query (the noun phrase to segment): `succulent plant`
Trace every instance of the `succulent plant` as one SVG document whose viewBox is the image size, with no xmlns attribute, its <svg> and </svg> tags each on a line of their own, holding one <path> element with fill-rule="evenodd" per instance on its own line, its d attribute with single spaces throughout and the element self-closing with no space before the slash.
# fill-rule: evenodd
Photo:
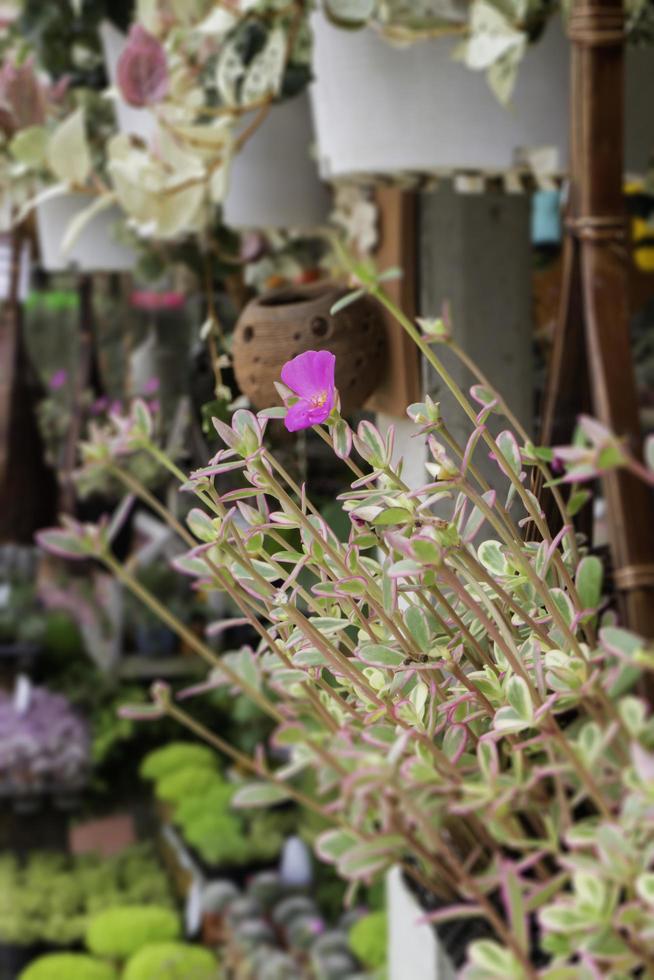
<svg viewBox="0 0 654 980">
<path fill-rule="evenodd" d="M 139 771 L 143 779 L 158 781 L 171 774 L 190 767 L 195 768 L 205 767 L 213 770 L 217 769 L 218 761 L 216 753 L 207 746 L 199 743 L 189 742 L 172 742 L 149 752 L 144 756 Z"/>
<path fill-rule="evenodd" d="M 284 899 L 276 905 L 272 912 L 272 918 L 275 924 L 279 926 L 286 926 L 295 918 L 302 916 L 314 916 L 318 915 L 318 911 L 315 902 L 306 896 L 296 895 Z"/>
<path fill-rule="evenodd" d="M 239 890 L 233 882 L 226 879 L 211 882 L 205 887 L 202 893 L 202 909 L 203 913 L 223 913 L 230 905 L 240 894 Z"/>
<path fill-rule="evenodd" d="M 55 953 L 41 957 L 31 963 L 19 976 L 18 980 L 117 980 L 117 975 L 115 970 L 111 965 L 87 955 L 74 953 Z"/>
<path fill-rule="evenodd" d="M 217 960 L 210 951 L 201 947 L 179 942 L 149 944 L 134 954 L 129 960 L 123 973 L 122 980 L 216 980 L 219 976 Z"/>
<path fill-rule="evenodd" d="M 19 787 L 37 787 L 54 786 L 61 788 L 79 784 L 88 770 L 90 748 L 88 726 L 76 713 L 67 698 L 36 686 L 30 691 L 28 703 L 24 709 L 18 706 L 14 698 L 0 690 L 0 780 Z"/>
<path fill-rule="evenodd" d="M 119 906 L 100 913 L 89 922 L 86 934 L 86 945 L 92 953 L 113 959 L 125 959 L 148 945 L 177 940 L 182 929 L 177 914 L 167 908 L 151 906 Z"/>
</svg>

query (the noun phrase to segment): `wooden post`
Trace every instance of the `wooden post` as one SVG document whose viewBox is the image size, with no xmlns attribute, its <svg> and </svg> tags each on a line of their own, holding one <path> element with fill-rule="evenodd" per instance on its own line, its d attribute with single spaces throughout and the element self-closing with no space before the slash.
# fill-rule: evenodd
<svg viewBox="0 0 654 980">
<path fill-rule="evenodd" d="M 575 0 L 568 27 L 572 46 L 571 123 L 571 182 L 564 259 L 562 302 L 543 414 L 542 442 L 555 444 L 570 438 L 573 416 L 590 404 L 593 414 L 627 442 L 634 453 L 640 454 L 641 435 L 629 333 L 629 255 L 624 195 L 624 17 L 622 0 Z M 654 498 L 645 485 L 627 473 L 610 473 L 604 481 L 615 582 L 624 622 L 643 636 L 654 637 Z"/>
</svg>

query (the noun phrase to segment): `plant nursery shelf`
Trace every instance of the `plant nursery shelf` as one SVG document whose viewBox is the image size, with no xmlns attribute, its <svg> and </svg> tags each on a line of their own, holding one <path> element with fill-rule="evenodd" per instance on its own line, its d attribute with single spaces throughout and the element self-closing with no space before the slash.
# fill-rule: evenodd
<svg viewBox="0 0 654 980">
<path fill-rule="evenodd" d="M 130 680 L 183 677 L 188 676 L 197 676 L 202 674 L 202 665 L 197 663 L 193 658 L 186 656 L 159 658 L 136 655 L 126 655 L 122 660 L 119 667 L 119 675 L 121 679 Z"/>
</svg>

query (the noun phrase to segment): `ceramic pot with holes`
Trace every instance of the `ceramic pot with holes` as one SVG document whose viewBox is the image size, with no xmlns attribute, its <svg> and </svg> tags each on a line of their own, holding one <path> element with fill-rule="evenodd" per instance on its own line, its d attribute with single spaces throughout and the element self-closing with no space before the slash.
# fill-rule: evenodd
<svg viewBox="0 0 654 980">
<path fill-rule="evenodd" d="M 349 291 L 347 287 L 330 282 L 321 282 L 306 286 L 293 286 L 281 288 L 255 298 L 244 309 L 236 326 L 233 343 L 234 371 L 240 388 L 257 410 L 281 403 L 273 383 L 280 380 L 281 370 L 285 362 L 307 350 L 330 350 L 336 357 L 335 380 L 340 396 L 343 415 L 363 406 L 379 385 L 386 362 L 386 338 L 382 309 L 374 299 L 365 295 L 334 315 L 330 312 L 334 304 Z"/>
</svg>

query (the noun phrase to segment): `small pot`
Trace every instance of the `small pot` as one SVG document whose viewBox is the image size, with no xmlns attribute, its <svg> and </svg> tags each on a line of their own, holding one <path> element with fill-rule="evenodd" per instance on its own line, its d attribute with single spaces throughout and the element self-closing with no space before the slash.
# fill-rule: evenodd
<svg viewBox="0 0 654 980">
<path fill-rule="evenodd" d="M 236 326 L 233 343 L 234 370 L 240 389 L 258 410 L 281 403 L 273 383 L 281 380 L 281 369 L 286 362 L 301 353 L 310 350 L 330 350 L 336 357 L 335 376 L 343 413 L 347 414 L 362 406 L 379 385 L 386 358 L 386 338 L 381 307 L 371 297 L 363 296 L 334 315 L 330 311 L 334 304 L 349 292 L 348 288 L 329 282 L 322 282 L 313 285 L 285 287 L 254 298 L 244 309 Z"/>
</svg>

